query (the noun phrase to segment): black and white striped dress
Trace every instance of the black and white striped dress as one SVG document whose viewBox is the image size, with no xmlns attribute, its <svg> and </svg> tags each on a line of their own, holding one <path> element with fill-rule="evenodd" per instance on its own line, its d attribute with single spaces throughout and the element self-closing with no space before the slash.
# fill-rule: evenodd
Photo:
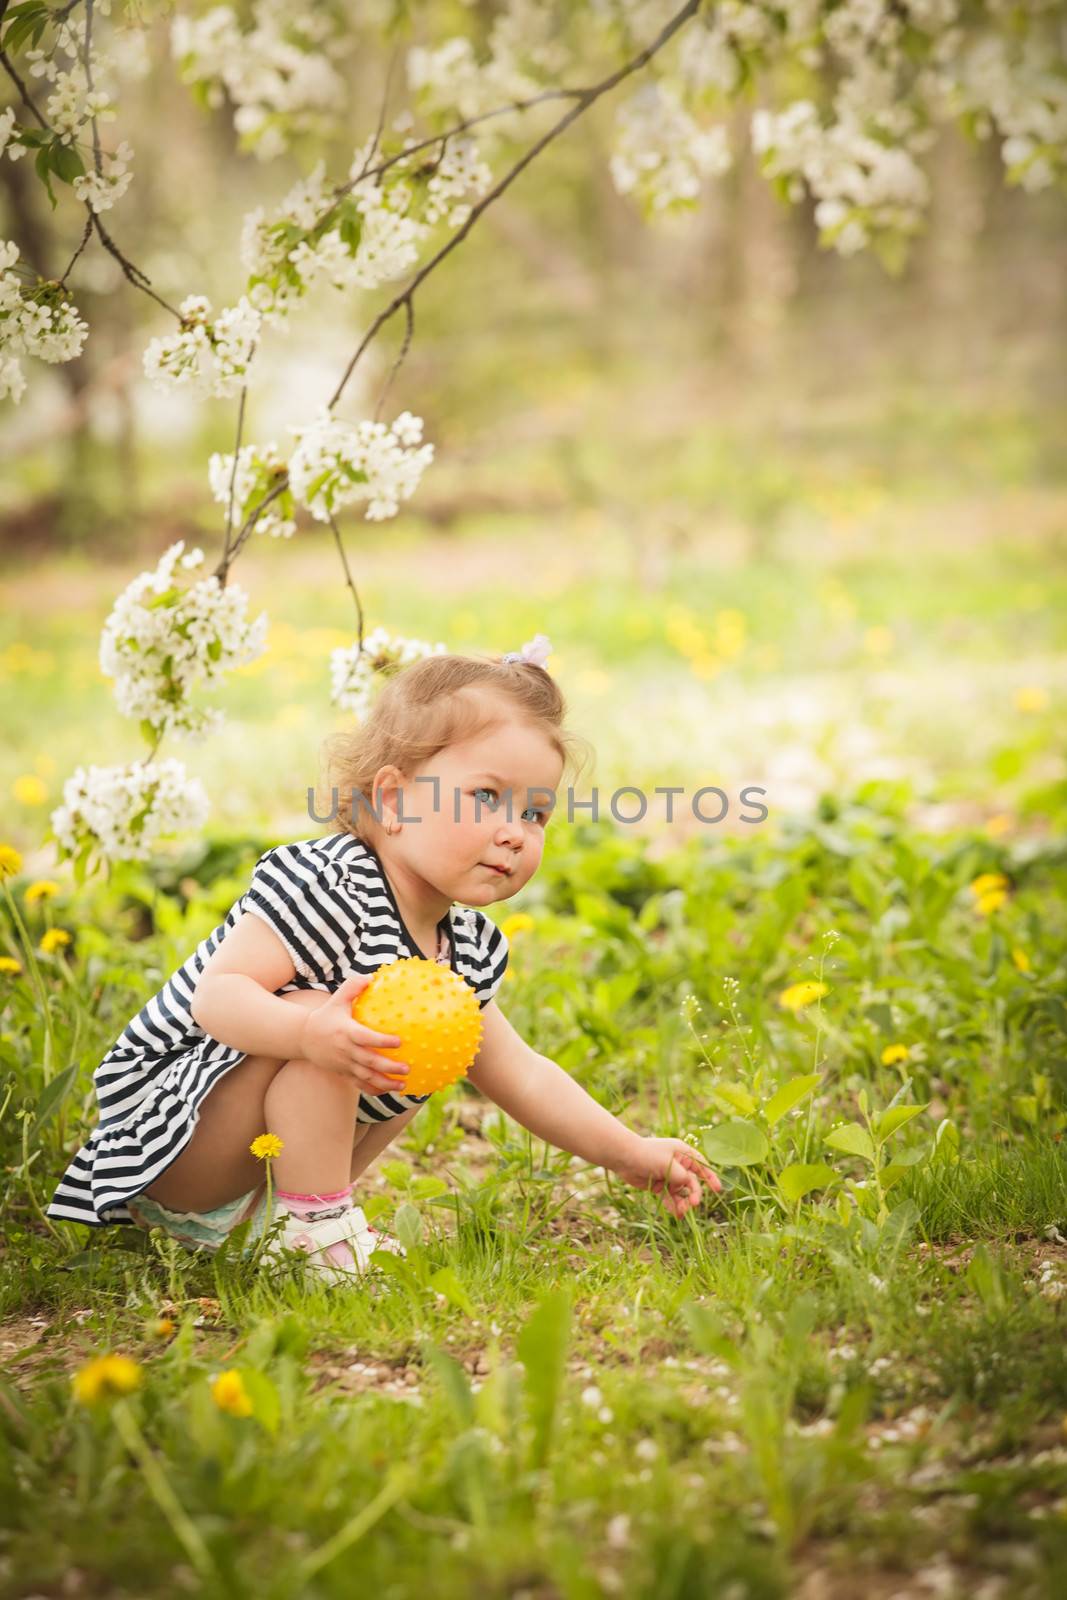
<svg viewBox="0 0 1067 1600">
<path fill-rule="evenodd" d="M 261 918 L 278 936 L 293 962 L 296 976 L 277 993 L 298 989 L 335 990 L 349 975 L 370 974 L 395 959 L 423 956 L 404 923 L 380 858 L 373 847 L 344 832 L 270 848 L 257 861 L 250 884 L 224 919 L 127 1025 L 94 1072 L 100 1121 L 59 1182 L 47 1212 L 50 1217 L 100 1225 L 132 1221 L 124 1202 L 153 1183 L 190 1141 L 206 1093 L 247 1053 L 212 1039 L 193 1019 L 190 1008 L 196 982 L 208 959 L 245 911 Z M 454 905 L 437 926 L 448 941 L 451 966 L 474 990 L 482 1009 L 495 997 L 509 960 L 506 938 L 497 925 L 481 910 Z M 383 1122 L 430 1097 L 386 1092 L 380 1095 L 359 1094 L 358 1121 Z"/>
</svg>

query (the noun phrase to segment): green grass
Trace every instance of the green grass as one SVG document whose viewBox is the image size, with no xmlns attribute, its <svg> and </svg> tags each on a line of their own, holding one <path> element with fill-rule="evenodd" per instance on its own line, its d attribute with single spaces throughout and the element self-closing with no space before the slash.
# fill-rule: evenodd
<svg viewBox="0 0 1067 1600">
<path fill-rule="evenodd" d="M 153 973 L 165 972 L 238 889 L 258 843 L 214 838 L 199 870 L 202 892 L 182 911 L 144 868 L 85 889 L 75 954 L 44 973 L 55 1069 L 83 1064 L 62 1107 L 41 1105 L 44 1018 L 27 982 L 9 990 L 1 1323 L 9 1343 L 2 1391 L 4 1593 L 57 1592 L 76 1568 L 88 1593 L 348 1595 L 355 1580 L 406 1597 L 432 1576 L 439 1594 L 789 1595 L 815 1570 L 846 1594 L 867 1583 L 903 1590 L 946 1563 L 969 1592 L 994 1579 L 1028 1596 L 1054 1595 L 1067 1571 L 1064 1309 L 1067 1305 L 1064 1032 L 1065 923 L 1056 847 L 993 845 L 983 836 L 926 837 L 868 797 L 778 843 L 697 840 L 666 858 L 588 825 L 562 837 L 536 882 L 537 934 L 516 935 L 504 1006 L 517 1025 L 635 1128 L 714 1139 L 747 1091 L 767 1153 L 751 1166 L 723 1166 L 724 1192 L 679 1223 L 652 1198 L 537 1142 L 462 1085 L 437 1096 L 366 1180 L 366 1211 L 404 1233 L 409 1257 L 360 1291 L 322 1290 L 284 1273 L 263 1277 L 241 1257 L 199 1258 L 158 1234 L 42 1227 L 39 1211 L 62 1160 L 91 1115 L 88 1071 Z M 824 1143 L 836 1122 L 857 1122 L 860 1089 L 880 1108 L 900 1089 L 923 1110 L 891 1137 L 905 1168 L 879 1215 L 859 1160 Z M 72 1397 L 70 1374 L 105 1350 L 132 1355 L 143 1381 L 130 1397 L 88 1408 Z M 774 1176 L 804 1154 L 831 1163 L 831 1179 L 795 1204 L 781 1199 Z M 1000 866 L 1014 880 L 1009 902 L 985 919 L 968 902 L 969 877 Z M 255 1414 L 225 1415 L 211 1397 L 215 1374 L 240 1370 Z M 820 1003 L 792 1014 L 775 1002 L 784 985 L 821 972 L 829 990 Z M 773 1124 L 765 1112 L 772 1091 L 815 1070 L 819 1087 Z M 1037 921 L 1041 935 L 1029 973 L 1010 958 Z M 912 1059 L 886 1069 L 880 1055 L 887 1041 L 907 1041 Z M 79 924 L 77 903 L 61 901 L 52 919 Z"/>
<path fill-rule="evenodd" d="M 469 518 L 435 542 L 410 521 L 357 556 L 369 624 L 480 650 L 550 633 L 575 727 L 595 743 L 599 787 L 766 783 L 771 816 L 762 827 L 553 822 L 543 870 L 502 913 L 528 911 L 499 1000 L 515 1027 L 632 1127 L 726 1149 L 722 1193 L 679 1222 L 656 1199 L 535 1140 L 462 1084 L 435 1097 L 360 1183 L 366 1213 L 405 1236 L 409 1256 L 358 1291 L 322 1291 L 293 1272 L 263 1276 L 236 1254 L 201 1259 L 158 1234 L 46 1225 L 41 1214 L 63 1165 L 94 1120 L 91 1070 L 133 1012 L 227 911 L 267 843 L 313 834 L 304 803 L 324 733 L 328 648 L 352 636 L 349 604 L 322 540 L 252 548 L 240 579 L 273 615 L 273 656 L 227 686 L 227 736 L 176 750 L 206 782 L 216 809 L 204 835 L 76 890 L 42 845 L 47 815 L 74 764 L 131 759 L 139 751 L 95 667 L 96 637 L 115 593 L 144 562 L 97 568 L 66 557 L 38 571 L 8 569 L 0 665 L 9 718 L 0 787 L 36 772 L 48 798 L 12 806 L 6 837 L 27 859 L 10 888 L 35 946 L 49 924 L 73 935 L 67 954 L 31 962 L 6 915 L 0 946 L 25 972 L 1 979 L 0 1594 L 276 1596 L 445 1595 L 844 1600 L 951 1593 L 1047 1600 L 1067 1581 L 1067 1162 L 1067 907 L 1064 902 L 1063 567 L 1058 501 L 991 501 L 973 538 L 966 507 L 937 501 L 919 468 L 887 498 L 871 476 L 767 456 L 761 482 L 697 443 L 686 449 L 687 495 L 714 494 L 726 519 L 770 518 L 753 547 L 734 553 L 711 513 L 661 566 L 644 566 L 663 531 L 587 505 L 548 533 L 535 513 Z M 137 1361 L 141 1385 L 114 1404 L 80 1405 L 70 1377 L 104 1351 Z M 226 1415 L 211 1397 L 216 1374 L 240 1371 L 254 1414 Z M 1016 430 L 993 418 L 984 437 L 1006 485 Z M 983 916 L 969 885 L 982 873 L 1004 874 L 1007 898 Z M 821 1001 L 792 1013 L 778 996 L 805 979 L 827 984 Z M 62 881 L 54 902 L 25 904 L 33 876 Z M 539 554 L 520 593 L 512 573 L 533 538 Z M 822 1168 L 807 1193 L 787 1191 L 797 1166 Z M 880 1117 L 892 1101 L 907 1119 L 883 1139 Z M 792 514 L 770 515 L 780 479 Z"/>
</svg>

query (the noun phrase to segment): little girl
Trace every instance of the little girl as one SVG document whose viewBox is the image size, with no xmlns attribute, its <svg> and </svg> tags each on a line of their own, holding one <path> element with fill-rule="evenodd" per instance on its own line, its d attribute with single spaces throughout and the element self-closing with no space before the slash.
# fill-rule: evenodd
<svg viewBox="0 0 1067 1600">
<path fill-rule="evenodd" d="M 507 939 L 481 908 L 516 895 L 539 868 L 552 805 L 572 748 L 561 691 L 543 665 L 549 642 L 540 634 L 530 645 L 502 657 L 428 656 L 389 678 L 364 724 L 331 740 L 337 831 L 267 850 L 228 915 L 128 1024 L 95 1071 L 100 1121 L 59 1182 L 48 1215 L 87 1223 L 157 1225 L 191 1246 L 212 1248 L 247 1218 L 251 1249 L 271 1225 L 261 1164 L 249 1147 L 266 1130 L 281 1142 L 274 1161 L 275 1215 L 284 1220 L 263 1251 L 304 1250 L 309 1270 L 335 1283 L 362 1274 L 375 1248 L 404 1253 L 399 1242 L 373 1229 L 352 1197 L 353 1183 L 430 1097 L 403 1093 L 407 1065 L 377 1052 L 404 1042 L 353 1021 L 350 1005 L 382 964 L 405 957 L 442 961 L 472 987 L 484 1014 L 481 1044 L 467 1079 L 534 1135 L 666 1197 L 672 1215 L 681 1216 L 720 1180 L 680 1139 L 639 1136 L 598 1104 L 558 1065 L 523 1041 L 495 1002 L 507 963 Z"/>
</svg>

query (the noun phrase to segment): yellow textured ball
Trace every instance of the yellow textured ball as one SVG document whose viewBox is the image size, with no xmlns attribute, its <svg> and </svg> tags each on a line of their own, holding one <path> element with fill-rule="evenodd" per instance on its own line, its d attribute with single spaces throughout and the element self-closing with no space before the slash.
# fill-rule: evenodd
<svg viewBox="0 0 1067 1600">
<path fill-rule="evenodd" d="M 397 1093 L 429 1094 L 459 1079 L 469 1070 L 477 1054 L 483 1030 L 480 1008 L 475 993 L 460 975 L 428 959 L 403 958 L 380 967 L 364 990 L 352 1003 L 353 1019 L 378 1032 L 400 1036 L 402 1046 L 376 1048 L 375 1054 L 405 1062 L 410 1069 L 405 1079 L 396 1085 Z"/>
</svg>

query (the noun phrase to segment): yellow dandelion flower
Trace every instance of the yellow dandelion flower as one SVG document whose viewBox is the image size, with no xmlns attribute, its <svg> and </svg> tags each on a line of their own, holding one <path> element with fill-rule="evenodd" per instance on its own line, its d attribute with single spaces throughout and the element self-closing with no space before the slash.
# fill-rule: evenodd
<svg viewBox="0 0 1067 1600">
<path fill-rule="evenodd" d="M 1006 892 L 1002 889 L 993 889 L 977 898 L 975 909 L 980 916 L 989 916 L 1003 904 L 1007 898 Z"/>
<path fill-rule="evenodd" d="M 1008 880 L 1002 873 L 983 873 L 972 880 L 969 886 L 971 892 L 976 898 L 980 898 L 993 891 L 1005 891 L 1008 886 Z"/>
<path fill-rule="evenodd" d="M 778 995 L 778 1005 L 796 1012 L 824 996 L 829 992 L 829 986 L 818 981 L 804 980 L 788 987 Z"/>
<path fill-rule="evenodd" d="M 885 1047 L 881 1054 L 881 1063 L 887 1066 L 899 1064 L 907 1061 L 910 1057 L 910 1049 L 905 1045 L 897 1043 Z"/>
<path fill-rule="evenodd" d="M 273 1158 L 280 1154 L 283 1148 L 283 1142 L 277 1135 L 268 1132 L 255 1137 L 250 1146 L 250 1152 L 258 1159 Z"/>
<path fill-rule="evenodd" d="M 91 1406 L 107 1399 L 131 1393 L 142 1384 L 142 1370 L 133 1359 L 120 1354 L 110 1353 L 87 1362 L 73 1375 L 72 1385 L 76 1399 L 84 1405 Z"/>
<path fill-rule="evenodd" d="M 530 914 L 523 912 L 516 912 L 505 918 L 500 925 L 500 929 L 505 938 L 509 941 L 517 935 L 533 929 L 535 925 L 535 920 Z"/>
<path fill-rule="evenodd" d="M 1032 963 L 1026 951 L 1019 947 L 1014 947 L 1011 952 L 1011 957 L 1014 964 L 1020 972 L 1026 973 L 1031 971 Z"/>
<path fill-rule="evenodd" d="M 1049 698 L 1047 691 L 1041 686 L 1032 685 L 1020 687 L 1017 691 L 1015 698 L 1016 709 L 1023 714 L 1035 714 L 1047 708 Z"/>
<path fill-rule="evenodd" d="M 21 974 L 22 970 L 21 964 L 14 958 L 4 956 L 0 958 L 0 974 L 4 974 L 12 976 L 17 976 Z"/>
<path fill-rule="evenodd" d="M 42 900 L 54 898 L 60 891 L 60 885 L 52 880 L 36 880 L 29 885 L 25 892 L 25 898 L 28 903 L 32 904 Z"/>
<path fill-rule="evenodd" d="M 67 946 L 71 943 L 71 936 L 66 930 L 59 928 L 52 928 L 45 931 L 41 938 L 39 948 L 42 953 L 50 955 Z"/>
<path fill-rule="evenodd" d="M 1013 825 L 1013 817 L 1007 813 L 998 813 L 989 817 L 985 824 L 985 831 L 988 837 L 995 839 L 1002 837 L 1010 831 Z"/>
<path fill-rule="evenodd" d="M 12 785 L 12 793 L 16 801 L 22 805 L 33 806 L 46 804 L 48 797 L 48 787 L 37 774 L 23 774 L 16 778 Z"/>
<path fill-rule="evenodd" d="M 162 1338 L 170 1337 L 175 1332 L 175 1322 L 170 1317 L 160 1317 L 154 1323 L 152 1327 L 152 1332 L 155 1337 Z"/>
<path fill-rule="evenodd" d="M 237 1417 L 247 1417 L 253 1413 L 253 1404 L 245 1386 L 240 1372 L 236 1369 L 228 1369 L 219 1373 L 211 1385 L 212 1397 L 220 1410 Z"/>
<path fill-rule="evenodd" d="M 16 875 L 21 869 L 23 859 L 19 851 L 10 845 L 0 844 L 0 880 Z"/>
</svg>

